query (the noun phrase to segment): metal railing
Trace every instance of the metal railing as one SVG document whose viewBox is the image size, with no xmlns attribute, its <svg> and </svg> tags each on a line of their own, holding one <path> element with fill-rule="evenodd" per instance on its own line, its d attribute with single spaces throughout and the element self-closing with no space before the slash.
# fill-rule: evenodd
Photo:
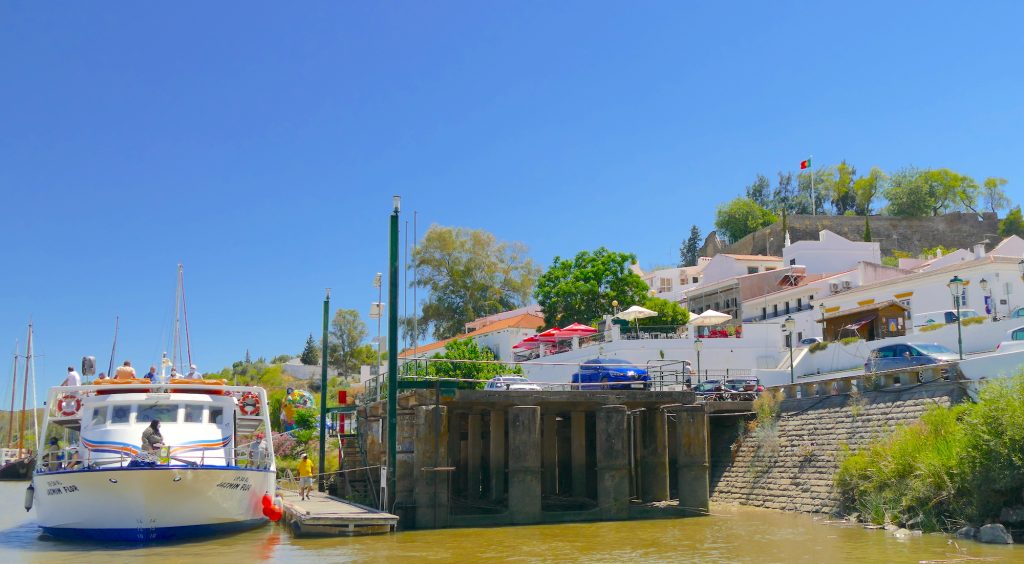
<svg viewBox="0 0 1024 564">
<path fill-rule="evenodd" d="M 97 453 L 83 447 L 66 447 L 62 449 L 45 451 L 40 459 L 36 472 L 42 474 L 61 471 L 76 470 L 93 470 L 113 468 L 124 468 L 137 466 L 202 468 L 215 467 L 240 467 L 260 469 L 269 469 L 273 458 L 267 451 L 260 451 L 253 457 L 253 452 L 248 446 L 229 449 L 202 449 L 197 456 L 196 451 L 176 456 L 162 456 L 158 453 L 142 452 L 134 455 Z M 208 455 L 207 451 L 215 451 L 219 454 Z"/>
</svg>

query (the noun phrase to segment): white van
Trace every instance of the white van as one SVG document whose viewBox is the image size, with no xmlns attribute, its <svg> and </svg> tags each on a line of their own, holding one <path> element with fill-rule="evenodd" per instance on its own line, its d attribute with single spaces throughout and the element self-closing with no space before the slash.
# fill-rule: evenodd
<svg viewBox="0 0 1024 564">
<path fill-rule="evenodd" d="M 932 312 L 916 314 L 912 316 L 913 327 L 916 328 L 939 323 L 949 324 L 957 322 L 957 314 L 955 310 L 945 310 Z M 960 309 L 960 315 L 961 319 L 967 319 L 979 316 L 978 311 L 967 309 Z"/>
</svg>

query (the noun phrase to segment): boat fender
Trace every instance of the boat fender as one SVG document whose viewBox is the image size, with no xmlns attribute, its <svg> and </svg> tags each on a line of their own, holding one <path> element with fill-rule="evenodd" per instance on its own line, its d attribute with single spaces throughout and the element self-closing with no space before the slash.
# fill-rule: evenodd
<svg viewBox="0 0 1024 564">
<path fill-rule="evenodd" d="M 250 391 L 243 394 L 239 402 L 239 411 L 245 416 L 256 416 L 260 414 L 261 402 L 259 396 L 255 393 Z"/>
<path fill-rule="evenodd" d="M 24 502 L 24 506 L 26 511 L 30 511 L 33 506 L 35 489 L 34 484 L 30 484 L 26 490 Z"/>
<path fill-rule="evenodd" d="M 78 396 L 71 394 L 65 394 L 58 399 L 56 406 L 61 416 L 68 417 L 74 416 L 79 412 L 82 403 L 80 398 Z"/>
</svg>

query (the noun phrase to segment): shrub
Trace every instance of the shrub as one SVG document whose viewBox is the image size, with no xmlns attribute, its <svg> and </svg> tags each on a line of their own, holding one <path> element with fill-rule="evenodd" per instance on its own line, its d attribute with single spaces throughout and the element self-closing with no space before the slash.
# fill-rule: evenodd
<svg viewBox="0 0 1024 564">
<path fill-rule="evenodd" d="M 962 326 L 966 326 L 985 323 L 986 317 L 980 315 L 978 316 L 963 319 L 962 318 L 960 322 Z"/>
<path fill-rule="evenodd" d="M 916 330 L 920 332 L 928 332 L 937 330 L 945 327 L 945 323 L 935 323 L 916 328 Z"/>
<path fill-rule="evenodd" d="M 808 347 L 809 353 L 815 353 L 827 349 L 830 343 L 824 342 L 817 342 L 812 344 Z"/>
<path fill-rule="evenodd" d="M 753 401 L 753 408 L 756 414 L 755 426 L 762 426 L 774 421 L 779 415 L 783 398 L 783 394 L 781 390 L 765 390 Z"/>
<path fill-rule="evenodd" d="M 839 342 L 845 346 L 859 341 L 862 340 L 860 337 L 847 337 L 839 340 Z"/>
</svg>

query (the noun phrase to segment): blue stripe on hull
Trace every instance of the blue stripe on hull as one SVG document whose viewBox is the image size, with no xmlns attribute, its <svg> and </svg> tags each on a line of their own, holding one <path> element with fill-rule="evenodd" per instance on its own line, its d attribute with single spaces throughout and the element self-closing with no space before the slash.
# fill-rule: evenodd
<svg viewBox="0 0 1024 564">
<path fill-rule="evenodd" d="M 265 518 L 225 523 L 168 527 L 130 529 L 126 528 L 118 529 L 42 527 L 43 532 L 55 538 L 66 540 L 110 542 L 145 542 L 182 540 L 238 532 L 258 527 L 269 521 Z"/>
</svg>

